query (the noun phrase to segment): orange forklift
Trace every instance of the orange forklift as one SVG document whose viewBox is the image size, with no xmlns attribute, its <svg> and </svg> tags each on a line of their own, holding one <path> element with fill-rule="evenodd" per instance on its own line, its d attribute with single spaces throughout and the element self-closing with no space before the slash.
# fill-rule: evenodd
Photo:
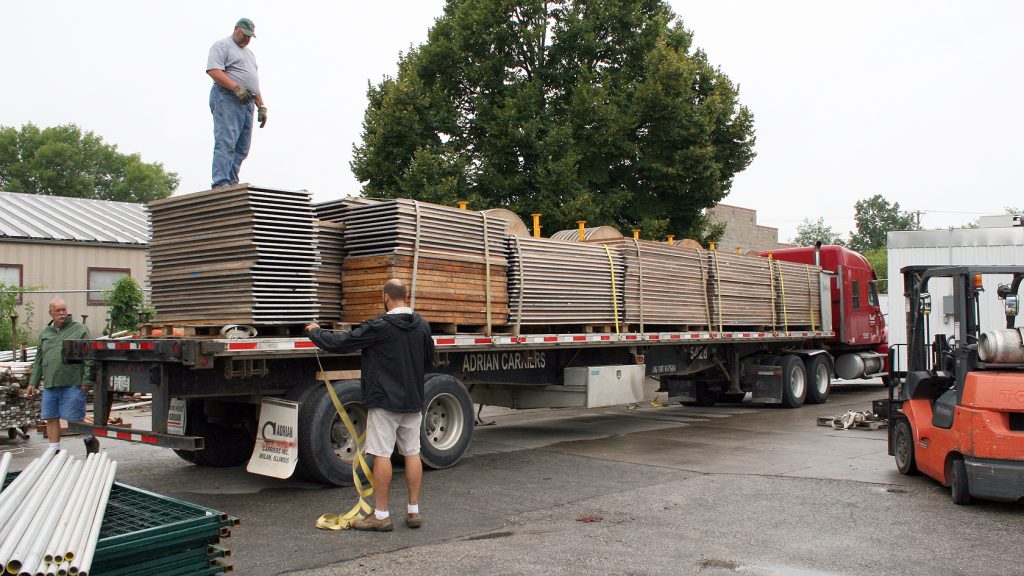
<svg viewBox="0 0 1024 576">
<path fill-rule="evenodd" d="M 896 372 L 899 346 L 890 351 L 890 376 L 888 448 L 902 474 L 922 473 L 950 487 L 954 504 L 970 504 L 973 498 L 1007 502 L 1024 502 L 1024 359 L 1023 328 L 1014 327 L 1019 310 L 1018 290 L 1024 278 L 1024 266 L 910 266 L 902 269 L 907 304 L 907 372 Z M 931 339 L 929 319 L 931 311 L 929 283 L 939 278 L 952 280 L 953 335 L 937 334 Z M 983 277 L 998 274 L 1011 278 L 1010 284 L 1001 284 L 991 297 L 1001 299 L 1006 319 L 1005 326 L 988 327 L 982 332 Z M 944 309 L 951 302 L 946 296 Z"/>
</svg>

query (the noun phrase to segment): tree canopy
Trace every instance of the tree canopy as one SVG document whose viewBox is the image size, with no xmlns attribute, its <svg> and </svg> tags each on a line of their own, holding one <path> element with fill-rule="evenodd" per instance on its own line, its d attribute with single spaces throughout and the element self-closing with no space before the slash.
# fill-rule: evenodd
<svg viewBox="0 0 1024 576">
<path fill-rule="evenodd" d="M 863 253 L 870 250 L 886 247 L 888 231 L 909 230 L 914 228 L 914 214 L 902 211 L 898 202 L 890 203 L 880 194 L 855 202 L 855 222 L 857 231 L 851 234 L 849 245 L 851 249 Z"/>
<path fill-rule="evenodd" d="M 791 242 L 799 246 L 810 246 L 819 241 L 824 244 L 846 245 L 841 234 L 833 230 L 831 226 L 825 224 L 823 216 L 813 221 L 806 217 L 797 227 L 797 233 Z"/>
<path fill-rule="evenodd" d="M 84 132 L 74 123 L 41 129 L 30 123 L 18 128 L 0 126 L 0 190 L 26 193 L 141 203 L 170 196 L 180 183 L 177 173 L 165 172 L 161 163 L 144 163 L 138 154 L 124 154 L 117 151 L 116 145 L 108 144 L 92 132 Z"/>
<path fill-rule="evenodd" d="M 702 211 L 727 195 L 735 174 L 746 168 L 754 157 L 753 115 L 738 100 L 738 87 L 699 50 L 692 47 L 692 35 L 663 0 L 450 0 L 430 31 L 427 42 L 400 57 L 397 74 L 368 89 L 369 104 L 364 117 L 362 143 L 355 146 L 352 168 L 368 197 L 410 197 L 445 204 L 467 199 L 474 208 L 505 207 L 523 216 L 539 211 L 547 231 L 576 227 L 577 219 L 627 230 L 638 226 L 648 238 L 669 233 L 701 239 L 706 225 Z"/>
</svg>

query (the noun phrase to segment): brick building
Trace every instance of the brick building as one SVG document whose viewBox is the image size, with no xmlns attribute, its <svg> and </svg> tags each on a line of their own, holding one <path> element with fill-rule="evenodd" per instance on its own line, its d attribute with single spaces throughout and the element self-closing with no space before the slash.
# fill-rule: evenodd
<svg viewBox="0 0 1024 576">
<path fill-rule="evenodd" d="M 780 243 L 778 239 L 778 228 L 758 225 L 756 210 L 723 204 L 719 204 L 706 210 L 706 215 L 712 223 L 726 223 L 725 233 L 717 246 L 719 250 L 732 251 L 739 247 L 742 251 L 767 251 L 776 249 L 793 247 L 793 244 Z"/>
</svg>

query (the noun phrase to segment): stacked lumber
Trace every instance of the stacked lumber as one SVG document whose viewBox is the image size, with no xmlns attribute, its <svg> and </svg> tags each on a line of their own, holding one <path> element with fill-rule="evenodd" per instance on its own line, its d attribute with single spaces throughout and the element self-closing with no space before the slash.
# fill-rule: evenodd
<svg viewBox="0 0 1024 576">
<path fill-rule="evenodd" d="M 209 325 L 233 323 L 258 324 L 300 324 L 314 320 L 317 316 L 314 273 L 320 263 L 315 248 L 312 205 L 309 192 L 265 189 L 240 185 L 153 201 L 148 205 L 152 228 L 152 241 L 148 252 L 153 304 L 158 311 L 154 323 Z"/>
<path fill-rule="evenodd" d="M 772 327 L 777 325 L 774 281 L 770 261 L 766 258 L 754 255 L 725 253 L 712 250 L 707 251 L 709 276 L 708 290 L 712 313 L 712 327 L 720 329 L 729 326 Z"/>
<path fill-rule="evenodd" d="M 625 239 L 619 241 L 624 256 L 626 272 L 625 292 L 626 322 L 633 324 L 702 327 L 709 325 L 711 311 L 707 291 L 707 264 L 703 250 L 647 240 Z"/>
<path fill-rule="evenodd" d="M 513 237 L 509 257 L 509 323 L 520 325 L 618 325 L 624 322 L 625 307 L 624 292 L 625 267 L 621 250 L 598 244 L 556 241 L 548 239 Z"/>
<path fill-rule="evenodd" d="M 316 270 L 315 301 L 318 311 L 317 316 L 319 322 L 337 322 L 341 321 L 343 244 L 344 224 L 322 220 L 315 220 L 314 225 L 316 248 L 321 264 Z"/>
<path fill-rule="evenodd" d="M 345 224 L 344 246 L 346 255 L 342 268 L 342 322 L 360 323 L 383 313 L 381 290 L 383 283 L 392 277 L 402 279 L 410 289 L 409 304 L 428 322 L 471 326 L 508 324 L 507 281 L 506 277 L 508 222 L 501 218 L 487 216 L 479 212 L 402 199 L 384 200 L 348 198 L 338 218 Z"/>
<path fill-rule="evenodd" d="M 821 272 L 820 266 L 773 260 L 775 271 L 775 280 L 777 293 L 776 304 L 776 315 L 779 325 L 786 329 L 801 327 L 820 329 L 822 320 L 819 276 Z"/>
</svg>

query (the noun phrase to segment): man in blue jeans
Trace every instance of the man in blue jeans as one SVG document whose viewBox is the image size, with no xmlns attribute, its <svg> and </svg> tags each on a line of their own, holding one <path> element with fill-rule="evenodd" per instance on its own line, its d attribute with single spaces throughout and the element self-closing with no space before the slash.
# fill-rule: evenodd
<svg viewBox="0 0 1024 576">
<path fill-rule="evenodd" d="M 257 119 L 261 128 L 265 126 L 267 118 L 267 110 L 260 91 L 255 57 L 247 47 L 251 39 L 256 37 L 254 23 L 246 17 L 236 23 L 232 35 L 215 42 L 209 51 L 207 73 L 214 81 L 210 94 L 209 101 L 214 123 L 215 142 L 212 168 L 213 188 L 238 184 L 240 165 L 249 153 L 253 123 L 253 109 L 257 108 Z"/>
<path fill-rule="evenodd" d="M 88 388 L 91 370 L 91 362 L 75 364 L 65 364 L 62 355 L 64 340 L 90 339 L 89 330 L 83 325 L 74 321 L 68 314 L 65 301 L 57 297 L 49 303 L 49 314 L 52 320 L 44 329 L 40 337 L 30 379 L 30 393 L 43 382 L 41 417 L 46 421 L 47 436 L 51 447 L 60 450 L 60 420 L 81 421 L 85 419 L 86 405 L 85 392 Z M 94 436 L 87 436 L 84 440 L 87 452 L 94 453 L 99 450 L 99 442 Z"/>
</svg>

